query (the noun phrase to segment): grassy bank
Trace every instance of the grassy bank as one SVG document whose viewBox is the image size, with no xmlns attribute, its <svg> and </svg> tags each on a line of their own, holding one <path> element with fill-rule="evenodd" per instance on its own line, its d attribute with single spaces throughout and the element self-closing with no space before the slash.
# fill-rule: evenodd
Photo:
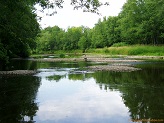
<svg viewBox="0 0 164 123">
<path fill-rule="evenodd" d="M 102 54 L 115 55 L 136 55 L 143 56 L 141 55 L 152 56 L 164 56 L 164 46 L 157 46 L 141 45 L 129 45 L 131 46 L 127 46 L 113 47 L 106 48 L 94 49 L 90 49 L 86 52 L 89 53 L 98 53 Z"/>
<path fill-rule="evenodd" d="M 164 46 L 157 46 L 141 45 L 131 45 L 127 46 L 114 46 L 106 48 L 93 49 L 89 49 L 85 52 L 87 53 L 92 54 L 99 54 L 115 56 L 121 55 L 138 56 L 164 56 Z M 82 50 L 78 50 L 66 51 L 61 50 L 59 51 L 55 51 L 47 52 L 49 51 L 42 53 L 44 54 L 34 54 L 30 57 L 39 58 L 43 58 L 48 56 L 46 55 L 52 55 L 57 58 L 77 58 L 81 56 L 82 54 L 83 56 Z"/>
</svg>

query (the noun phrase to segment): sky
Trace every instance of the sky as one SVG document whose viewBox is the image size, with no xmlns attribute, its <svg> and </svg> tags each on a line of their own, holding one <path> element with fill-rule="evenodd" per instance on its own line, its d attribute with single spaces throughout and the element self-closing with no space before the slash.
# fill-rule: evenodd
<svg viewBox="0 0 164 123">
<path fill-rule="evenodd" d="M 99 8 L 99 13 L 100 11 L 101 15 L 95 14 L 96 13 L 85 12 L 84 13 L 82 9 L 75 10 L 74 11 L 73 6 L 70 5 L 71 0 L 64 0 L 63 8 L 61 9 L 58 8 L 56 9 L 57 13 L 52 16 L 46 16 L 46 14 L 41 13 L 37 12 L 38 15 L 42 17 L 42 19 L 43 20 L 39 21 L 41 28 L 45 28 L 49 26 L 52 27 L 56 25 L 60 27 L 61 28 L 66 29 L 69 27 L 74 27 L 72 26 L 78 27 L 83 25 L 84 26 L 91 28 L 97 23 L 99 18 L 103 19 L 103 17 L 116 16 L 117 16 L 119 12 L 120 12 L 123 5 L 126 1 L 127 0 L 100 0 L 101 2 L 105 1 L 109 2 L 110 5 L 108 6 L 103 6 Z"/>
</svg>

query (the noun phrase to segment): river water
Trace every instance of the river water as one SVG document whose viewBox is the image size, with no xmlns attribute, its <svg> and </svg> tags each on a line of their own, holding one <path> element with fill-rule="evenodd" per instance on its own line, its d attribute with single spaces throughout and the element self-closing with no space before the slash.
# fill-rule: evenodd
<svg viewBox="0 0 164 123">
<path fill-rule="evenodd" d="M 0 76 L 0 123 L 75 123 L 119 123 L 146 122 L 153 121 L 160 122 L 164 122 L 164 62 L 143 62 L 135 64 L 135 66 L 142 69 L 141 71 L 127 72 L 119 72 L 99 71 L 95 72 L 86 70 L 83 70 L 84 67 L 101 63 L 87 62 L 39 62 L 27 60 L 16 60 L 11 63 L 9 69 L 21 69 L 36 70 L 39 72 L 32 76 Z"/>
</svg>

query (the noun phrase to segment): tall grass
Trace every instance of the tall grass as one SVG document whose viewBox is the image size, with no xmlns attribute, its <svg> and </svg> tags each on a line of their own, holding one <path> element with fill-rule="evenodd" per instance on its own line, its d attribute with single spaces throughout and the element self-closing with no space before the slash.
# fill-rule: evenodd
<svg viewBox="0 0 164 123">
<path fill-rule="evenodd" d="M 100 53 L 112 55 L 141 55 L 154 56 L 152 55 L 157 56 L 164 56 L 164 46 L 158 46 L 142 45 L 131 45 L 127 46 L 122 46 L 118 47 L 120 46 L 114 47 L 116 46 L 112 47 L 114 46 L 108 48 L 94 49 L 87 51 L 90 53 Z"/>
<path fill-rule="evenodd" d="M 164 56 L 164 45 L 162 46 L 143 45 L 127 45 L 124 43 L 119 43 L 110 47 L 101 48 L 93 49 L 87 49 L 87 52 L 85 53 L 99 54 L 116 55 L 138 55 L 155 56 Z M 83 54 L 82 50 L 74 50 L 68 51 L 58 50 L 60 51 L 55 51 L 52 53 L 50 54 L 59 54 L 61 58 L 62 57 L 78 57 Z M 33 56 L 35 56 L 34 53 Z"/>
</svg>

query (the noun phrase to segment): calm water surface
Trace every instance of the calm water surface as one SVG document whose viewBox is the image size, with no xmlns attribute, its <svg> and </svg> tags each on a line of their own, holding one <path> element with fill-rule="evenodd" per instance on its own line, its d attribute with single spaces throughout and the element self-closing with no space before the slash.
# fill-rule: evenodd
<svg viewBox="0 0 164 123">
<path fill-rule="evenodd" d="M 25 60 L 21 61 L 14 61 L 8 69 L 27 69 L 31 70 L 35 69 L 39 72 L 33 76 L 18 76 L 8 77 L 0 76 L 0 123 L 74 123 L 130 123 L 137 119 L 141 120 L 144 119 L 150 120 L 151 119 L 164 120 L 164 62 L 148 62 L 137 64 L 135 66 L 143 69 L 140 71 L 130 72 L 109 72 L 101 71 L 97 72 L 87 71 L 80 71 L 83 67 L 96 64 L 97 63 L 85 62 L 74 62 L 70 63 L 66 62 L 36 62 Z"/>
</svg>

